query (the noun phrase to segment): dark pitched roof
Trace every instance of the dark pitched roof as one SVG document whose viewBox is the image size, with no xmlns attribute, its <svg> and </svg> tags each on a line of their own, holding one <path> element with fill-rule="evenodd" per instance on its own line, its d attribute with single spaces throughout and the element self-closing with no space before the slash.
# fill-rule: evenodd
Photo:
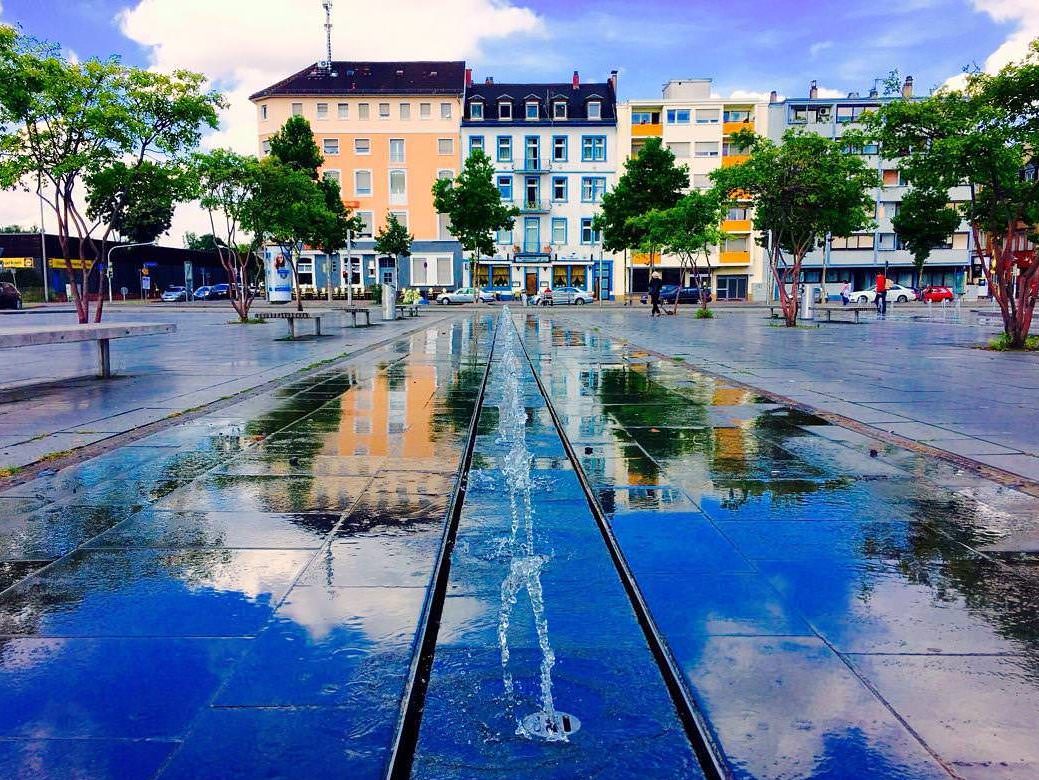
<svg viewBox="0 0 1039 780">
<path fill-rule="evenodd" d="M 330 69 L 320 68 L 316 63 L 250 96 L 252 101 L 274 96 L 394 94 L 411 95 L 463 95 L 465 79 L 465 63 L 460 61 L 374 62 L 335 61 Z"/>
<path fill-rule="evenodd" d="M 616 97 L 612 82 L 582 83 L 575 89 L 571 83 L 550 83 L 534 84 L 512 83 L 474 84 L 467 89 L 463 124 L 470 126 L 481 125 L 481 120 L 469 120 L 469 106 L 474 99 L 484 101 L 484 122 L 499 120 L 498 103 L 503 100 L 512 103 L 512 119 L 507 121 L 523 124 L 529 122 L 525 118 L 525 104 L 528 96 L 536 96 L 539 101 L 539 121 L 548 122 L 552 120 L 551 104 L 558 99 L 565 99 L 567 103 L 567 120 L 555 120 L 555 123 L 574 122 L 587 123 L 586 103 L 591 99 L 601 100 L 601 120 L 591 120 L 597 124 L 610 125 L 616 123 Z"/>
</svg>

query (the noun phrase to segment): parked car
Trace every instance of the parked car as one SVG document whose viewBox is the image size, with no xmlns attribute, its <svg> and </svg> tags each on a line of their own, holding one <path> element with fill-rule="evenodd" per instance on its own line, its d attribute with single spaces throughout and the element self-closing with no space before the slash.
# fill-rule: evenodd
<svg viewBox="0 0 1039 780">
<path fill-rule="evenodd" d="M 943 286 L 938 286 L 930 285 L 923 288 L 920 293 L 919 299 L 926 302 L 937 302 L 945 300 L 954 300 L 955 297 L 953 292 L 950 288 Z"/>
<path fill-rule="evenodd" d="M 209 295 L 208 300 L 214 300 L 229 299 L 230 295 L 230 284 L 225 283 L 212 286 Z"/>
<path fill-rule="evenodd" d="M 20 292 L 14 284 L 10 282 L 0 282 L 0 309 L 22 309 L 22 300 Z"/>
<path fill-rule="evenodd" d="M 913 289 L 897 284 L 889 283 L 887 290 L 887 298 L 888 302 L 895 302 L 904 303 L 910 301 L 916 300 L 916 294 Z M 876 292 L 873 288 L 868 290 L 854 291 L 850 293 L 850 297 L 851 301 L 862 304 L 875 303 Z"/>
<path fill-rule="evenodd" d="M 211 286 L 201 286 L 194 291 L 193 296 L 194 300 L 207 300 L 211 290 Z"/>
<path fill-rule="evenodd" d="M 687 286 L 679 288 L 677 285 L 664 285 L 661 290 L 661 301 L 665 303 L 674 304 L 677 296 L 678 303 L 687 304 L 685 303 L 700 304 L 700 288 L 697 286 Z M 706 291 L 706 299 L 709 303 L 712 299 L 710 291 Z"/>
<path fill-rule="evenodd" d="M 495 299 L 493 294 L 484 290 L 475 291 L 470 287 L 465 287 L 452 292 L 445 292 L 440 294 L 437 299 L 438 303 L 442 305 L 472 303 L 476 301 L 478 293 L 480 303 L 492 303 Z"/>
<path fill-rule="evenodd" d="M 160 297 L 163 302 L 172 302 L 185 301 L 187 296 L 187 290 L 182 286 L 176 286 L 172 285 L 167 287 Z"/>
<path fill-rule="evenodd" d="M 550 289 L 551 294 L 546 296 L 547 288 L 532 299 L 532 304 L 536 306 L 562 304 L 569 304 L 582 305 L 593 302 L 594 298 L 590 292 L 571 286 L 561 286 Z"/>
</svg>

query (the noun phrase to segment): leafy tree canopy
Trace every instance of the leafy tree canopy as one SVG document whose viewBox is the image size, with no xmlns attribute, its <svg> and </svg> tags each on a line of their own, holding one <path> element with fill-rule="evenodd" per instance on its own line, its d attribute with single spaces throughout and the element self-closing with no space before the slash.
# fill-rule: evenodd
<svg viewBox="0 0 1039 780">
<path fill-rule="evenodd" d="M 305 172 L 315 181 L 318 177 L 318 169 L 325 160 L 314 140 L 312 129 L 307 119 L 301 116 L 295 115 L 289 118 L 280 130 L 269 138 L 270 155 L 291 169 Z"/>
<path fill-rule="evenodd" d="M 661 210 L 655 209 L 642 216 L 631 218 L 632 226 L 644 235 L 641 248 L 648 250 L 659 250 L 688 260 L 699 254 L 707 254 L 727 237 L 719 226 L 725 215 L 725 207 L 719 194 L 713 190 L 703 192 L 694 190 L 681 198 L 672 208 Z"/>
<path fill-rule="evenodd" d="M 134 242 L 152 242 L 171 227 L 175 204 L 188 198 L 192 188 L 187 171 L 179 165 L 146 160 L 132 167 L 119 160 L 104 168 L 92 171 L 86 176 L 87 194 L 87 216 L 108 225 L 125 239 Z"/>
<path fill-rule="evenodd" d="M 519 209 L 502 203 L 500 194 L 493 181 L 494 167 L 489 157 L 481 150 L 474 150 L 467 159 L 459 176 L 453 180 L 439 180 L 434 183 L 433 190 L 434 204 L 437 211 L 448 215 L 450 222 L 449 232 L 457 239 L 464 249 L 475 257 L 494 254 L 494 231 L 512 229 Z"/>
<path fill-rule="evenodd" d="M 405 226 L 399 222 L 393 213 L 388 213 L 385 225 L 376 234 L 374 247 L 377 253 L 397 257 L 411 255 L 411 246 L 414 240 L 414 236 L 410 234 Z"/>
<path fill-rule="evenodd" d="M 896 233 L 912 254 L 916 270 L 918 275 L 922 273 L 926 260 L 932 250 L 944 244 L 960 225 L 961 217 L 958 211 L 949 205 L 948 192 L 923 189 L 912 189 L 903 196 L 898 212 L 891 220 Z"/>
</svg>

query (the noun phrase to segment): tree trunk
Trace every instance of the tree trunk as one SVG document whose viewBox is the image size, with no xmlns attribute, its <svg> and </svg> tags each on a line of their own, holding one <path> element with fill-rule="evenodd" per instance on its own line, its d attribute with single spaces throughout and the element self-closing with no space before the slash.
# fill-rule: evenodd
<svg viewBox="0 0 1039 780">
<path fill-rule="evenodd" d="M 992 233 L 986 234 L 992 258 L 991 268 L 986 258 L 982 255 L 984 273 L 989 286 L 990 294 L 1000 307 L 1005 332 L 1011 348 L 1020 349 L 1026 346 L 1032 322 L 1039 285 L 1039 259 L 1035 248 L 1029 249 L 1027 238 L 1023 231 L 1019 231 L 1015 221 L 1008 224 L 1006 232 L 1002 237 Z M 1018 268 L 1015 252 L 1030 252 L 1031 257 L 1024 256 L 1029 262 L 1023 271 Z M 978 241 L 979 231 L 974 227 L 975 245 L 981 247 Z"/>
<path fill-rule="evenodd" d="M 781 252 L 777 241 L 773 251 L 773 256 L 770 260 L 770 266 L 779 291 L 780 303 L 784 316 L 785 326 L 790 327 L 796 326 L 798 311 L 798 289 L 800 266 L 804 255 L 795 255 L 794 264 L 789 268 L 780 268 L 779 263 Z M 785 276 L 790 278 L 791 291 L 787 291 L 787 280 Z"/>
</svg>

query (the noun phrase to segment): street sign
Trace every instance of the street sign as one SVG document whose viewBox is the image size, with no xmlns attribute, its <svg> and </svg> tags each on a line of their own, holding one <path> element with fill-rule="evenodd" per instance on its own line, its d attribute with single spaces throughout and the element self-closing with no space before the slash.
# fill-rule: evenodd
<svg viewBox="0 0 1039 780">
<path fill-rule="evenodd" d="M 0 270 L 23 269 L 33 269 L 35 264 L 35 259 L 30 257 L 4 257 L 0 259 Z"/>
<path fill-rule="evenodd" d="M 50 268 L 60 270 L 67 270 L 68 266 L 67 264 L 70 263 L 73 270 L 91 269 L 93 265 L 92 261 L 88 260 L 82 260 L 77 258 L 66 260 L 63 258 L 52 257 L 48 259 L 48 264 Z"/>
<path fill-rule="evenodd" d="M 142 290 L 150 290 L 151 286 L 151 281 L 150 277 L 146 276 L 142 276 L 141 282 Z"/>
<path fill-rule="evenodd" d="M 158 265 L 157 261 L 145 261 L 143 264 L 144 267 L 149 268 L 154 268 L 158 266 Z"/>
</svg>

